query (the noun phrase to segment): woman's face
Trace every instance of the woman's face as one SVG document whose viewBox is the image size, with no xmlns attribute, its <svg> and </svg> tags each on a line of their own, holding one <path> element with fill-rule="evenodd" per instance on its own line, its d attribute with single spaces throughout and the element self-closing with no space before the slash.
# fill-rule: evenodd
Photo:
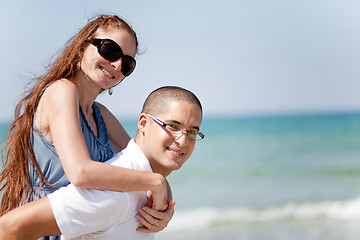
<svg viewBox="0 0 360 240">
<path fill-rule="evenodd" d="M 109 88 L 114 85 L 125 77 L 121 71 L 122 65 L 122 58 L 114 61 L 110 61 L 103 58 L 98 52 L 97 47 L 90 43 L 86 48 L 81 62 L 81 69 L 83 73 L 87 76 L 86 79 L 90 80 L 94 86 L 100 89 L 105 89 Z M 133 36 L 125 30 L 121 29 L 113 28 L 109 28 L 105 30 L 100 29 L 95 33 L 94 38 L 101 39 L 110 39 L 117 43 L 121 48 L 124 54 L 134 57 L 137 50 L 136 46 L 136 42 Z"/>
</svg>

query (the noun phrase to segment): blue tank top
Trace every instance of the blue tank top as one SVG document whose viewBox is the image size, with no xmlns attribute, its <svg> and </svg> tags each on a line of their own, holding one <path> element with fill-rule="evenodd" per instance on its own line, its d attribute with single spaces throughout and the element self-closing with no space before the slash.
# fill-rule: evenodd
<svg viewBox="0 0 360 240">
<path fill-rule="evenodd" d="M 37 128 L 34 120 L 33 128 L 31 135 L 31 139 L 35 156 L 42 172 L 48 182 L 56 187 L 51 186 L 43 183 L 43 184 L 38 195 L 32 197 L 30 200 L 34 200 L 45 196 L 61 187 L 68 185 L 69 181 L 66 176 L 59 158 L 54 147 L 42 134 Z M 109 139 L 105 123 L 99 109 L 94 102 L 93 107 L 94 115 L 98 130 L 98 136 L 97 138 L 87 121 L 79 103 L 79 107 L 81 128 L 84 136 L 91 159 L 95 161 L 103 162 L 113 157 L 115 152 Z M 39 185 L 39 179 L 33 167 L 29 166 L 30 181 L 34 189 L 37 190 Z"/>
</svg>

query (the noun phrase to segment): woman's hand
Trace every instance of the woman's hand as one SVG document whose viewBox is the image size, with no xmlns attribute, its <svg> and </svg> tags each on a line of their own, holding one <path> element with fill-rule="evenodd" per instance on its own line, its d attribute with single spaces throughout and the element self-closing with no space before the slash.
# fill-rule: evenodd
<svg viewBox="0 0 360 240">
<path fill-rule="evenodd" d="M 160 177 L 158 183 L 154 189 L 150 191 L 147 192 L 148 194 L 146 205 L 146 206 L 160 212 L 165 212 L 168 207 L 169 201 L 172 200 L 172 192 L 169 184 L 166 178 L 164 178 L 160 173 L 156 175 Z"/>
<path fill-rule="evenodd" d="M 141 223 L 143 226 L 138 228 L 137 231 L 147 233 L 153 233 L 161 231 L 165 229 L 173 216 L 174 212 L 174 208 L 175 202 L 174 200 L 170 200 L 168 206 L 168 208 L 163 212 L 155 210 L 152 208 L 145 206 L 144 207 L 139 209 L 139 214 L 137 218 Z"/>
</svg>

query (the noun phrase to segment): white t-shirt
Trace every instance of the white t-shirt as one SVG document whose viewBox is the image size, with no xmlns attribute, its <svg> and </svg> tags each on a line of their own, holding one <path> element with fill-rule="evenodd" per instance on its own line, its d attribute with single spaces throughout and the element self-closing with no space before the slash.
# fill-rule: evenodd
<svg viewBox="0 0 360 240">
<path fill-rule="evenodd" d="M 154 234 L 137 232 L 136 229 L 142 225 L 137 219 L 138 209 L 144 206 L 146 202 L 146 192 L 142 191 L 132 192 L 121 192 L 84 189 L 76 187 L 71 184 L 48 195 L 55 218 L 62 234 L 62 239 L 91 240 L 99 239 L 103 240 L 126 239 L 145 239 L 147 240 L 154 239 Z M 150 164 L 138 145 L 136 144 L 134 140 L 130 140 L 128 146 L 122 151 L 106 162 L 111 165 L 143 171 L 152 172 Z"/>
</svg>

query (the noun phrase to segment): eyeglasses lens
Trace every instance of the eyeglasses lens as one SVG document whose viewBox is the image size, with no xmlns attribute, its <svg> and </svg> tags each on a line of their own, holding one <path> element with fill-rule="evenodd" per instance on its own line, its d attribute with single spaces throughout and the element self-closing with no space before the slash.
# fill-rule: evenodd
<svg viewBox="0 0 360 240">
<path fill-rule="evenodd" d="M 188 131 L 184 129 L 179 126 L 173 125 L 166 125 L 165 128 L 175 136 L 178 137 L 185 133 L 190 139 L 195 140 L 199 140 L 203 139 L 203 134 L 199 132 L 193 131 Z"/>
<path fill-rule="evenodd" d="M 123 59 L 122 65 L 122 69 L 121 70 L 124 76 L 128 76 L 134 71 L 136 64 L 136 63 L 133 58 L 132 58 L 128 56 L 124 55 L 122 59 Z"/>
<path fill-rule="evenodd" d="M 122 57 L 123 55 L 123 53 L 120 47 L 115 43 L 111 41 L 107 40 L 106 40 L 102 42 L 98 49 L 100 55 L 107 60 L 112 61 L 114 61 Z"/>
</svg>

